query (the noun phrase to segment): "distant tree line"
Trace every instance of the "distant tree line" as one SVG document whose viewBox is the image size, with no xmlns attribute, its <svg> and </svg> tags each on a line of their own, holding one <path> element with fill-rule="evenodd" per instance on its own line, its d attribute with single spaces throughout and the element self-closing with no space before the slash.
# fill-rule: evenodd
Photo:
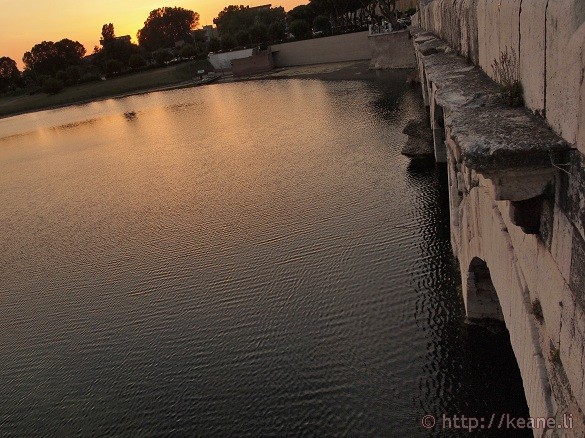
<svg viewBox="0 0 585 438">
<path fill-rule="evenodd" d="M 230 50 L 237 47 L 243 47 L 253 45 L 264 45 L 279 42 L 286 39 L 286 13 L 283 7 L 255 7 L 230 5 L 224 8 L 213 21 L 217 27 L 219 34 L 219 39 L 212 39 L 210 42 L 210 51 L 226 50 Z"/>
<path fill-rule="evenodd" d="M 102 26 L 100 46 L 95 46 L 92 54 L 86 57 L 86 50 L 81 43 L 66 38 L 56 42 L 44 41 L 35 45 L 23 55 L 24 70 L 20 72 L 15 61 L 7 57 L 0 57 L 0 94 L 25 88 L 29 93 L 41 91 L 56 93 L 64 87 L 133 71 L 164 65 L 175 59 L 205 58 L 210 51 L 231 50 L 238 47 L 261 46 L 293 39 L 303 39 L 361 29 L 369 24 L 386 20 L 398 28 L 396 5 L 396 0 L 310 0 L 308 4 L 295 7 L 287 13 L 282 7 L 255 7 L 231 5 L 224 8 L 214 20 L 219 33 L 217 38 L 209 38 L 204 30 L 197 30 L 200 17 L 198 13 L 179 7 L 163 7 L 151 11 L 137 34 L 137 44 L 132 43 L 130 35 L 116 36 L 114 23 L 107 23 Z"/>
<path fill-rule="evenodd" d="M 52 93 L 59 92 L 63 87 L 89 81 L 100 80 L 105 76 L 112 76 L 125 72 L 163 65 L 175 58 L 206 57 L 205 32 L 195 30 L 199 23 L 199 13 L 179 7 L 165 7 L 152 10 L 137 35 L 138 44 L 132 43 L 130 36 L 116 36 L 114 25 L 110 22 L 102 26 L 100 46 L 95 46 L 92 54 L 86 56 L 86 49 L 80 42 L 66 39 L 57 42 L 44 41 L 33 46 L 23 57 L 24 70 L 20 72 L 15 61 L 7 57 L 0 57 L 0 94 L 23 88 L 30 93 L 41 91 Z"/>
<path fill-rule="evenodd" d="M 219 38 L 212 40 L 210 50 L 215 51 L 281 42 L 290 39 L 300 40 L 320 36 L 325 36 L 355 30 L 363 30 L 370 24 L 379 23 L 384 20 L 390 22 L 395 29 L 402 27 L 398 20 L 402 13 L 396 9 L 396 0 L 310 0 L 308 4 L 295 7 L 287 13 L 280 7 L 255 7 L 231 5 L 224 8 L 214 20 L 219 32 Z M 410 14 L 416 12 L 411 9 Z"/>
<path fill-rule="evenodd" d="M 123 36 L 116 36 L 113 23 L 104 24 L 102 30 L 101 47 L 96 46 L 92 55 L 90 55 L 92 65 L 97 67 L 101 73 L 107 76 L 112 76 L 131 71 L 135 71 L 164 65 L 175 58 L 206 58 L 205 37 L 202 31 L 196 29 L 199 23 L 199 14 L 193 11 L 179 7 L 162 7 L 150 12 L 143 26 L 137 33 L 138 44 L 132 43 L 129 35 Z"/>
<path fill-rule="evenodd" d="M 8 57 L 0 57 L 0 93 L 4 93 L 8 91 L 17 87 L 22 86 L 22 80 L 20 71 L 18 70 L 16 62 L 12 59 Z"/>
<path fill-rule="evenodd" d="M 294 30 L 307 36 L 308 28 L 312 26 L 313 32 L 324 34 L 340 33 L 366 27 L 370 24 L 379 23 L 384 20 L 392 24 L 394 29 L 398 29 L 402 26 L 398 20 L 404 12 L 410 15 L 414 13 L 415 9 L 407 11 L 398 11 L 396 7 L 396 0 L 310 0 L 308 4 L 295 7 L 287 13 L 287 20 L 290 24 L 292 35 L 296 38 L 302 36 L 295 34 Z"/>
</svg>

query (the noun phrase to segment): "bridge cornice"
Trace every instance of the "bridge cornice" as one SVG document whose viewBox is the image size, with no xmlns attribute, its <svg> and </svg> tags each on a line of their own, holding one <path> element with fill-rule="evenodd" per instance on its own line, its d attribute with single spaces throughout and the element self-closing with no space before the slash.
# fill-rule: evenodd
<svg viewBox="0 0 585 438">
<path fill-rule="evenodd" d="M 436 113 L 439 106 L 444 115 L 443 122 L 448 137 L 443 139 L 458 162 L 492 181 L 494 198 L 498 200 L 521 201 L 542 195 L 553 179 L 554 164 L 559 154 L 572 148 L 569 144 L 549 128 L 544 120 L 523 107 L 511 107 L 504 102 L 500 88 L 479 68 L 469 63 L 451 49 L 447 43 L 428 32 L 413 27 L 412 31 L 425 95 L 425 100 L 431 108 L 431 114 Z M 442 145 L 435 145 L 436 156 L 439 150 Z"/>
</svg>

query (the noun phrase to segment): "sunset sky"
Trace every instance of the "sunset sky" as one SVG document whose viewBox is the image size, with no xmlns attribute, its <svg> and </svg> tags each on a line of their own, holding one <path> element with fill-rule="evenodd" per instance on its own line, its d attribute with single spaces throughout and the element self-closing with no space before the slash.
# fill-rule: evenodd
<svg viewBox="0 0 585 438">
<path fill-rule="evenodd" d="M 81 42 L 90 54 L 95 45 L 99 45 L 102 25 L 110 22 L 114 24 L 116 35 L 131 35 L 136 43 L 136 33 L 142 26 L 151 10 L 165 6 L 179 6 L 199 12 L 201 25 L 212 24 L 219 11 L 229 4 L 241 4 L 253 6 L 270 3 L 264 0 L 235 1 L 225 0 L 173 0 L 169 2 L 146 0 L 102 0 L 98 1 L 76 0 L 29 0 L 25 2 L 13 0 L 0 0 L 0 56 L 8 56 L 16 61 L 21 69 L 23 52 L 29 51 L 33 45 L 44 40 L 57 41 L 63 38 L 67 38 Z M 280 0 L 272 3 L 273 6 L 283 6 L 287 11 L 300 4 L 306 4 L 309 0 Z"/>
</svg>

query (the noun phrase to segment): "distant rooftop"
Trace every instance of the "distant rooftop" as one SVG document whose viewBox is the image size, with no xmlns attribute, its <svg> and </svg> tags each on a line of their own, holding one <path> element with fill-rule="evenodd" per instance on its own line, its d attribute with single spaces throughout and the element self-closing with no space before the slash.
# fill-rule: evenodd
<svg viewBox="0 0 585 438">
<path fill-rule="evenodd" d="M 126 35 L 122 36 L 118 36 L 110 39 L 104 40 L 105 39 L 100 39 L 100 43 L 103 47 L 103 45 L 113 41 L 126 41 L 131 42 L 131 36 L 129 35 Z"/>
<path fill-rule="evenodd" d="M 250 10 L 261 9 L 270 9 L 272 5 L 270 4 L 266 4 L 264 5 L 257 6 L 251 7 L 249 7 Z"/>
</svg>

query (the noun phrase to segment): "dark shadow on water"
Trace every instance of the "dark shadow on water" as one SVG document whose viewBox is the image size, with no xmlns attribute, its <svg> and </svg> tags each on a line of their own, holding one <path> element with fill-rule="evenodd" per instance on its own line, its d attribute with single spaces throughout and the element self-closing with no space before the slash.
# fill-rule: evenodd
<svg viewBox="0 0 585 438">
<path fill-rule="evenodd" d="M 408 173 L 410 178 L 428 178 L 429 174 L 434 173 L 437 167 L 437 165 L 432 157 L 411 160 L 407 168 Z"/>
<path fill-rule="evenodd" d="M 372 105 L 379 113 L 383 117 L 388 118 L 389 114 L 393 113 L 401 108 L 401 104 L 405 93 L 405 84 L 408 70 L 376 70 L 371 73 L 371 77 L 368 77 L 370 86 L 378 94 L 378 98 L 373 101 Z"/>
<path fill-rule="evenodd" d="M 422 236 L 419 246 L 420 264 L 413 268 L 413 284 L 418 296 L 416 315 L 417 325 L 426 333 L 428 341 L 427 351 L 423 353 L 424 370 L 419 386 L 421 390 L 414 398 L 413 403 L 420 416 L 430 413 L 438 418 L 445 416 L 460 416 L 486 418 L 488 423 L 492 415 L 499 419 L 503 413 L 518 418 L 527 418 L 529 414 L 519 369 L 509 339 L 508 330 L 491 330 L 479 324 L 469 324 L 466 320 L 460 285 L 460 275 L 457 261 L 453 255 L 450 242 L 448 185 L 446 165 L 435 163 L 430 159 L 411 161 L 407 168 L 406 177 L 417 193 L 416 208 Z M 476 430 L 473 436 L 506 437 L 529 437 L 533 434 L 528 430 L 496 430 Z M 439 427 L 426 432 L 421 426 L 421 434 L 428 436 L 469 436 L 469 432 L 455 429 L 443 430 Z"/>
</svg>

